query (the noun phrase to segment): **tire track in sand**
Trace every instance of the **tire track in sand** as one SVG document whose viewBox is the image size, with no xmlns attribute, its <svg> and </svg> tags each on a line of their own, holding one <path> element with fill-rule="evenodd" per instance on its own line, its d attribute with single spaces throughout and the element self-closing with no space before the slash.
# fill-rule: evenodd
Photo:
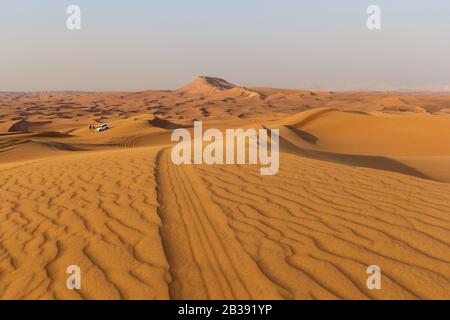
<svg viewBox="0 0 450 320">
<path fill-rule="evenodd" d="M 172 299 L 230 299 L 235 298 L 244 299 L 261 298 L 268 299 L 272 298 L 277 299 L 282 298 L 282 289 L 267 278 L 261 271 L 258 266 L 244 250 L 228 224 L 226 216 L 218 205 L 212 201 L 209 191 L 203 184 L 194 166 L 176 166 L 171 163 L 169 149 L 163 149 L 157 156 L 156 172 L 158 201 L 160 205 L 158 211 L 163 224 L 160 231 L 170 269 L 172 280 L 169 284 L 169 291 Z"/>
</svg>

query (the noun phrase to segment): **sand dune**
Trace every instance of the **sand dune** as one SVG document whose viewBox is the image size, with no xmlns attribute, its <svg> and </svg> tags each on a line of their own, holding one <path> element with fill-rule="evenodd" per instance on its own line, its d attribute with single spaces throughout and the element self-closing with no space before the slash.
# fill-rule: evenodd
<svg viewBox="0 0 450 320">
<path fill-rule="evenodd" d="M 238 86 L 221 79 L 206 77 L 200 77 L 179 90 L 168 90 L 133 92 L 101 93 L 66 92 L 28 93 L 10 93 L 0 96 L 0 132 L 7 132 L 15 123 L 38 123 L 38 126 L 27 125 L 25 129 L 31 131 L 66 131 L 86 127 L 90 124 L 108 122 L 131 118 L 145 114 L 149 114 L 174 120 L 210 119 L 219 120 L 250 118 L 263 116 L 280 117 L 292 116 L 302 111 L 325 107 L 370 112 L 379 111 L 397 114 L 422 113 L 435 114 L 447 114 L 450 96 L 440 95 L 381 93 L 349 93 L 315 92 L 303 90 L 293 90 L 266 88 L 251 88 Z"/>
<path fill-rule="evenodd" d="M 29 122 L 25 120 L 20 120 L 12 125 L 8 130 L 8 132 L 27 132 L 45 125 L 51 123 L 50 121 L 36 122 Z"/>
<path fill-rule="evenodd" d="M 182 88 L 178 89 L 179 92 L 189 94 L 209 94 L 231 89 L 237 86 L 224 80 L 219 78 L 212 77 L 200 76 L 192 82 Z"/>
<path fill-rule="evenodd" d="M 0 120 L 0 184 L 0 299 L 450 299 L 450 294 L 450 147 L 450 118 L 441 112 L 447 98 L 432 95 L 342 94 L 263 88 L 242 88 L 219 79 L 202 77 L 183 89 L 172 91 L 149 91 L 137 93 L 58 93 L 1 95 Z M 171 131 L 177 128 L 191 128 L 194 119 L 202 120 L 205 128 L 278 128 L 280 132 L 280 172 L 274 176 L 261 176 L 257 165 L 175 165 L 170 161 Z M 82 273 L 82 290 L 74 291 L 66 289 L 66 267 L 74 264 L 80 266 Z M 380 265 L 383 274 L 381 290 L 369 290 L 366 285 L 368 265 Z M 88 125 L 107 121 L 111 129 L 101 133 L 90 130 Z M 8 133 L 10 127 L 17 124 L 42 123 L 38 126 L 29 125 Z"/>
<path fill-rule="evenodd" d="M 450 182 L 450 176 L 444 168 L 449 168 L 450 142 L 450 118 L 433 115 L 412 114 L 404 115 L 380 114 L 370 114 L 362 112 L 344 111 L 328 108 L 320 108 L 298 114 L 288 118 L 282 124 L 288 128 L 284 130 L 284 137 L 293 144 L 315 156 L 325 159 L 334 159 L 348 164 L 359 165 L 412 174 L 423 178 L 427 177 L 439 181 Z"/>
</svg>

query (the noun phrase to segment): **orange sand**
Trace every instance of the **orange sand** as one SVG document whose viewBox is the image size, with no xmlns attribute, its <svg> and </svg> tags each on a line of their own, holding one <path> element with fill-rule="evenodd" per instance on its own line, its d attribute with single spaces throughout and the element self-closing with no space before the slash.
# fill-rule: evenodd
<svg viewBox="0 0 450 320">
<path fill-rule="evenodd" d="M 448 108 L 450 97 L 433 95 L 331 93 L 261 88 L 241 88 L 219 79 L 203 77 L 176 91 L 153 91 L 133 93 L 82 93 L 0 94 L 0 299 L 450 299 L 450 118 Z M 204 126 L 222 129 L 242 127 L 279 128 L 281 139 L 280 172 L 275 176 L 260 176 L 258 166 L 174 166 L 170 160 L 170 135 L 174 128 L 191 126 L 193 119 L 204 120 Z M 66 267 L 74 264 L 80 266 L 82 273 L 82 289 L 74 292 L 66 288 Z M 369 290 L 366 286 L 368 265 L 380 265 L 382 272 L 382 290 Z M 90 123 L 109 123 L 113 129 L 100 133 L 87 129 Z"/>
</svg>

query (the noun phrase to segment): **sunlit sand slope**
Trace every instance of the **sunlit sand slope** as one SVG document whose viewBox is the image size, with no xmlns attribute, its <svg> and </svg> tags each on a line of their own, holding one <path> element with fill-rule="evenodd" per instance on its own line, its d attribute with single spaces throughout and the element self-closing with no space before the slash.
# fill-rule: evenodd
<svg viewBox="0 0 450 320">
<path fill-rule="evenodd" d="M 196 172 L 203 182 L 200 187 L 209 191 L 201 197 L 201 203 L 213 203 L 222 215 L 227 217 L 227 225 L 233 231 L 235 239 L 258 266 L 259 272 L 272 282 L 268 288 L 276 287 L 283 297 L 296 299 L 373 298 L 387 299 L 408 298 L 450 298 L 450 186 L 394 173 L 362 168 L 354 168 L 283 154 L 281 172 L 275 177 L 261 177 L 257 169 L 249 167 L 230 168 L 216 167 L 201 167 Z M 382 290 L 369 291 L 366 286 L 366 267 L 373 264 L 381 266 L 383 274 Z M 255 271 L 245 273 L 243 262 L 240 269 L 243 274 L 255 276 Z M 174 183 L 173 190 L 183 195 L 183 190 Z M 225 241 L 226 246 L 232 247 L 232 241 Z M 190 232 L 194 234 L 199 231 L 191 227 Z M 269 297 L 263 294 L 259 298 Z"/>
<path fill-rule="evenodd" d="M 167 282 L 171 279 L 159 234 L 161 222 L 157 214 L 156 188 L 154 176 L 156 152 L 150 149 L 142 149 L 78 155 L 51 160 L 45 160 L 9 168 L 1 167 L 0 246 L 0 297 L 4 299 L 75 299 L 168 298 Z M 78 291 L 68 290 L 66 286 L 66 270 L 69 265 L 79 265 L 82 273 L 82 289 Z"/>
<path fill-rule="evenodd" d="M 449 298 L 450 278 L 450 185 L 391 172 L 340 165 L 283 153 L 280 174 L 272 177 L 261 177 L 256 166 L 175 166 L 170 162 L 168 149 L 141 148 L 83 154 L 37 161 L 27 165 L 2 167 L 2 204 L 0 214 L 0 298 L 77 299 L 137 298 L 214 299 L 247 298 L 326 299 Z M 66 267 L 73 264 L 80 265 L 83 274 L 81 291 L 71 291 L 66 288 Z M 374 264 L 380 266 L 383 273 L 382 290 L 369 291 L 366 286 L 366 267 Z"/>
</svg>

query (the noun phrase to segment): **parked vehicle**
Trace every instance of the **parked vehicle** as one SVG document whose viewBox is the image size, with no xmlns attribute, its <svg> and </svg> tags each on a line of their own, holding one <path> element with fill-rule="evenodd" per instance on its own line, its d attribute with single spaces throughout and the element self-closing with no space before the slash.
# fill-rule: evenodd
<svg viewBox="0 0 450 320">
<path fill-rule="evenodd" d="M 96 131 L 99 132 L 104 131 L 110 129 L 110 127 L 106 124 L 101 124 L 100 126 L 96 127 Z"/>
</svg>

